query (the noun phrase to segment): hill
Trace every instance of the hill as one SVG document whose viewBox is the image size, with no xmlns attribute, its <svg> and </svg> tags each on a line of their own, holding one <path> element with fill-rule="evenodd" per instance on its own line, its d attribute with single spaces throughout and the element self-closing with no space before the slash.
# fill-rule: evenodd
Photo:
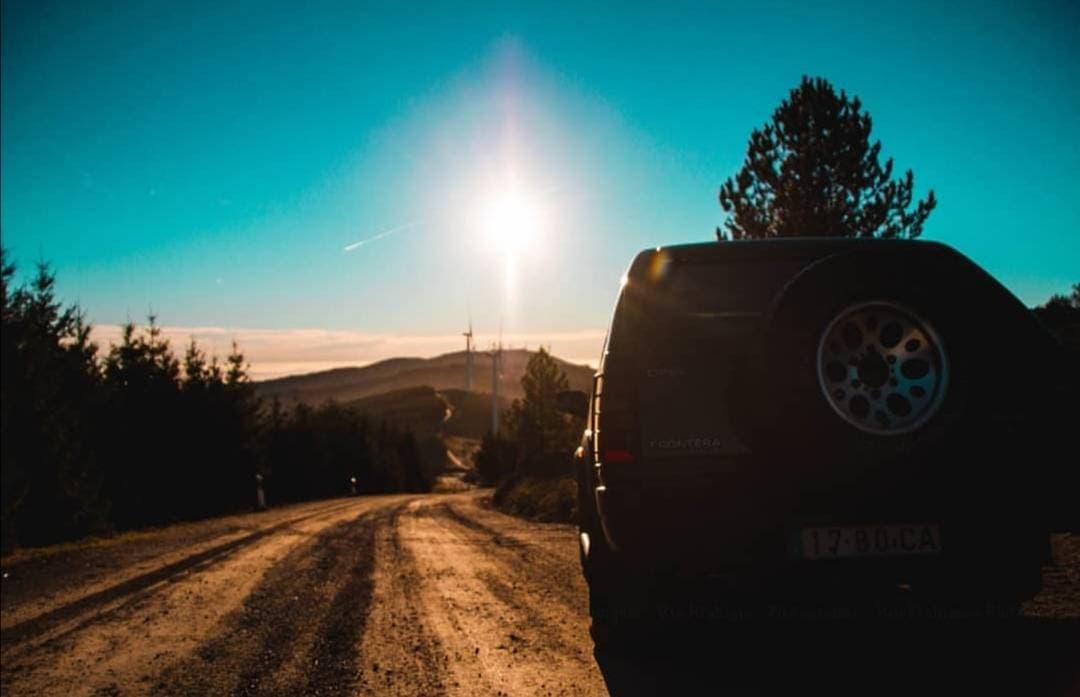
<svg viewBox="0 0 1080 697">
<path fill-rule="evenodd" d="M 440 432 L 447 415 L 447 404 L 434 389 L 428 386 L 401 389 L 362 398 L 344 403 L 345 406 L 376 421 L 384 421 L 397 427 L 409 429 L 419 434 L 429 435 Z"/>
<path fill-rule="evenodd" d="M 255 383 L 257 395 L 267 398 L 278 397 L 285 405 L 300 402 L 315 406 L 329 399 L 345 403 L 382 394 L 427 386 L 435 391 L 464 390 L 466 355 L 464 350 L 431 358 L 393 358 L 367 366 L 342 368 Z M 518 349 L 503 351 L 499 384 L 500 398 L 511 400 L 522 397 L 520 381 L 531 352 Z M 473 393 L 491 393 L 491 357 L 481 353 L 474 353 Z M 572 389 L 589 391 L 594 370 L 590 367 L 569 363 L 555 358 L 566 372 Z M 410 401 L 418 395 L 411 395 Z"/>
<path fill-rule="evenodd" d="M 422 435 L 454 436 L 472 439 L 480 439 L 491 427 L 491 394 L 469 392 L 451 389 L 438 392 L 429 386 L 421 386 L 378 394 L 343 403 L 348 407 L 376 421 L 384 421 L 400 428 L 406 428 Z M 509 407 L 511 401 L 500 397 L 500 412 Z"/>
<path fill-rule="evenodd" d="M 442 426 L 443 435 L 471 438 L 480 438 L 491 429 L 492 419 L 490 393 L 467 392 L 463 390 L 444 390 L 439 394 L 451 405 L 451 415 Z M 510 405 L 511 400 L 503 398 L 500 394 L 500 412 L 505 411 Z"/>
</svg>

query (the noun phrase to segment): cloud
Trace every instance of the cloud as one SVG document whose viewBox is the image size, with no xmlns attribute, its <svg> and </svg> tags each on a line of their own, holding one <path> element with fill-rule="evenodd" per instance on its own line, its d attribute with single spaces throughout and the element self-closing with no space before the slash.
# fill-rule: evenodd
<svg viewBox="0 0 1080 697">
<path fill-rule="evenodd" d="M 252 378 L 259 380 L 349 366 L 363 366 L 393 357 L 428 357 L 464 350 L 464 339 L 460 334 L 417 335 L 318 329 L 296 329 L 286 330 L 188 326 L 164 326 L 161 331 L 179 356 L 193 337 L 202 349 L 223 359 L 231 351 L 231 344 L 234 339 L 251 365 Z M 588 329 L 578 331 L 503 335 L 503 347 L 536 349 L 539 345 L 550 349 L 554 355 L 573 363 L 595 365 L 602 348 L 604 329 Z M 93 338 L 106 352 L 110 343 L 119 343 L 122 332 L 121 325 L 98 325 L 93 328 Z M 476 334 L 473 345 L 479 350 L 488 350 L 498 339 L 496 334 Z"/>
</svg>

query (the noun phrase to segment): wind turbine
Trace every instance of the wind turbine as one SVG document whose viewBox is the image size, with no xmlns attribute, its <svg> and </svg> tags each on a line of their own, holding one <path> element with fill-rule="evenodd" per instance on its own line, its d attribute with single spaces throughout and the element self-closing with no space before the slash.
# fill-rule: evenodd
<svg viewBox="0 0 1080 697">
<path fill-rule="evenodd" d="M 466 371 L 465 388 L 467 392 L 472 392 L 473 372 L 473 347 L 472 342 L 473 336 L 473 332 L 470 318 L 468 331 L 462 334 L 466 339 Z"/>
</svg>

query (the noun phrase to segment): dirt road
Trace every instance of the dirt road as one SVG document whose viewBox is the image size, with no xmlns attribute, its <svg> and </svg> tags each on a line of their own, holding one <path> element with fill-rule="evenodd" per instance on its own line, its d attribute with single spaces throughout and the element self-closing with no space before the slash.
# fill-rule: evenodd
<svg viewBox="0 0 1080 697">
<path fill-rule="evenodd" d="M 588 639 L 584 586 L 577 568 L 572 530 L 568 526 L 533 525 L 485 509 L 472 494 L 443 497 L 388 496 L 331 501 L 165 529 L 107 546 L 72 550 L 8 565 L 3 583 L 2 682 L 3 694 L 123 695 L 292 694 L 606 694 Z"/>
<path fill-rule="evenodd" d="M 2 688 L 4 695 L 404 695 L 595 694 L 688 693 L 707 683 L 711 692 L 759 693 L 785 674 L 805 687 L 857 674 L 860 685 L 877 674 L 889 684 L 898 672 L 916 673 L 949 646 L 927 649 L 925 641 L 903 643 L 912 655 L 898 656 L 882 648 L 880 669 L 870 670 L 842 650 L 822 665 L 817 655 L 801 663 L 792 659 L 816 644 L 795 631 L 728 641 L 711 634 L 694 638 L 695 650 L 662 651 L 664 639 L 647 656 L 595 656 L 588 635 L 586 590 L 578 568 L 574 530 L 570 526 L 533 524 L 490 510 L 479 491 L 452 495 L 367 497 L 320 502 L 184 525 L 6 560 L 2 601 Z M 1011 672 L 1026 687 L 1063 688 L 1071 662 L 1071 620 L 1058 618 L 1010 628 L 1008 636 L 1030 649 L 1034 662 L 1018 663 L 1018 648 L 994 639 L 994 650 L 1009 652 Z M 863 646 L 875 640 L 861 635 L 852 643 Z M 772 670 L 749 659 L 767 657 Z M 1076 592 L 1068 578 L 1063 593 Z"/>
</svg>

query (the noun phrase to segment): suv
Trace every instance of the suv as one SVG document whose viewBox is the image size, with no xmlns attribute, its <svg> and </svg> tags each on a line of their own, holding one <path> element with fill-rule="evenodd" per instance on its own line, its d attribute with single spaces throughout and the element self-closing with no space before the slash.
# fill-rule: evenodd
<svg viewBox="0 0 1080 697">
<path fill-rule="evenodd" d="M 636 256 L 625 275 L 590 398 L 577 394 L 588 423 L 574 460 L 579 493 L 580 550 L 597 642 L 611 635 L 612 626 L 654 612 L 664 592 L 710 581 L 711 597 L 735 601 L 840 596 L 934 598 L 936 602 L 1017 605 L 1040 591 L 1042 565 L 1049 560 L 1049 532 L 1063 523 L 1053 519 L 1054 469 L 1052 434 L 1065 432 L 1066 381 L 1059 346 L 1028 309 L 976 265 L 944 244 L 901 240 L 787 239 L 697 244 L 645 250 Z"/>
</svg>

